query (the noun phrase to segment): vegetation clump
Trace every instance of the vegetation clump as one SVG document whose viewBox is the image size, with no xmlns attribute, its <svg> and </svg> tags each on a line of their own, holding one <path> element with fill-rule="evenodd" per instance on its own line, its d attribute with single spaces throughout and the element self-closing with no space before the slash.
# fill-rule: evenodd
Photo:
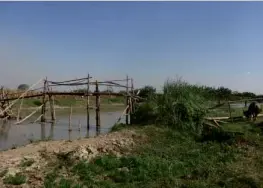
<svg viewBox="0 0 263 188">
<path fill-rule="evenodd" d="M 3 182 L 6 184 L 16 185 L 20 185 L 26 183 L 26 176 L 19 173 L 18 173 L 14 175 L 8 175 L 8 176 L 4 178 Z"/>
</svg>

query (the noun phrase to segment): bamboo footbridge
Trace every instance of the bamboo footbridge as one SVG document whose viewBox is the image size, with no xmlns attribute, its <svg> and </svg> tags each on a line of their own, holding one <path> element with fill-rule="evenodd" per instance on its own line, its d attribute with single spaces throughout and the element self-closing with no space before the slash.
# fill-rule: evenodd
<svg viewBox="0 0 263 188">
<path fill-rule="evenodd" d="M 54 96 L 79 96 L 83 101 L 86 105 L 87 117 L 87 130 L 90 126 L 90 109 L 95 109 L 96 113 L 96 128 L 100 128 L 100 96 L 123 96 L 125 99 L 125 104 L 126 108 L 120 117 L 117 121 L 118 123 L 125 114 L 126 118 L 126 124 L 131 123 L 132 118 L 130 117 L 134 109 L 134 105 L 140 97 L 138 97 L 139 91 L 136 94 L 134 91 L 133 79 L 128 77 L 127 75 L 125 79 L 103 81 L 93 80 L 89 73 L 88 76 L 84 78 L 61 81 L 51 81 L 46 78 L 41 79 L 26 90 L 21 92 L 10 92 L 9 90 L 2 87 L 0 95 L 0 119 L 16 119 L 16 124 L 20 124 L 32 116 L 37 112 L 41 110 L 41 114 L 34 122 L 40 121 L 41 122 L 47 122 L 46 116 L 47 110 L 47 106 L 48 102 L 51 115 L 51 120 L 53 123 L 56 119 L 55 110 Z M 22 119 L 20 115 L 21 108 L 23 104 L 23 99 L 27 98 L 38 98 L 42 99 L 41 105 L 37 107 L 34 111 L 27 116 Z M 21 102 L 16 114 L 12 112 L 12 107 L 19 101 Z M 95 107 L 90 106 L 90 97 L 95 95 L 96 101 Z M 123 92 L 113 92 L 113 87 L 125 89 Z M 106 91 L 100 91 L 98 87 L 107 87 Z M 71 91 L 66 91 L 61 88 L 65 87 Z M 72 109 L 71 105 L 71 111 L 69 120 L 71 119 Z M 35 88 L 38 85 L 42 85 L 42 87 Z M 94 87 L 94 91 L 92 92 L 92 87 Z M 75 88 L 74 90 L 71 88 Z"/>
</svg>

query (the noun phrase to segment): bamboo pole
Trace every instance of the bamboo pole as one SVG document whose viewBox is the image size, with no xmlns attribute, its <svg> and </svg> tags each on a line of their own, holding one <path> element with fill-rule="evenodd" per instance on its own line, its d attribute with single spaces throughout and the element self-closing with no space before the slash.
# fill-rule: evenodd
<svg viewBox="0 0 263 188">
<path fill-rule="evenodd" d="M 17 116 L 17 123 L 19 121 L 20 117 L 20 113 L 23 103 L 23 99 L 25 98 L 22 98 L 21 101 L 18 111 Z"/>
<path fill-rule="evenodd" d="M 90 85 L 89 84 L 90 80 L 90 76 L 88 73 L 87 84 L 87 108 L 86 106 L 87 110 L 86 108 L 87 116 L 87 131 L 89 131 L 90 125 L 90 117 L 89 110 L 90 106 L 89 108 L 90 99 L 89 95 Z"/>
<path fill-rule="evenodd" d="M 54 121 L 56 120 L 54 106 L 54 96 L 52 95 L 48 95 L 48 98 L 50 106 L 51 120 Z"/>
<path fill-rule="evenodd" d="M 52 104 L 53 108 L 54 120 L 56 120 L 55 104 L 54 97 L 52 94 Z"/>
<path fill-rule="evenodd" d="M 116 123 L 120 123 L 119 122 L 121 119 L 125 114 L 129 106 L 127 105 L 120 117 L 118 119 Z"/>
<path fill-rule="evenodd" d="M 96 129 L 99 129 L 101 123 L 100 120 L 100 100 L 99 89 L 97 81 L 96 82 L 96 91 L 95 89 L 96 95 Z"/>
<path fill-rule="evenodd" d="M 126 106 L 128 106 L 128 108 L 126 108 L 126 125 L 130 124 L 129 123 L 129 112 L 130 108 L 129 97 L 129 78 L 127 74 L 126 79 L 126 96 L 127 94 L 126 99 Z"/>
<path fill-rule="evenodd" d="M 47 85 L 47 78 L 44 82 L 43 94 L 42 103 L 42 109 L 41 114 L 42 114 L 41 118 L 41 122 L 45 122 L 46 120 L 46 116 L 45 118 L 46 112 L 46 99 Z"/>
<path fill-rule="evenodd" d="M 6 106 L 5 110 L 2 111 L 3 114 L 5 112 L 10 108 L 21 98 L 25 96 L 28 91 L 31 91 L 29 90 L 38 84 L 42 81 L 44 80 L 42 79 L 39 80 L 39 81 L 32 85 L 22 94 L 16 99 L 7 107 Z"/>
<path fill-rule="evenodd" d="M 43 105 L 43 104 L 40 106 L 34 111 L 30 114 L 20 121 L 15 123 L 15 124 L 19 124 L 23 122 L 30 117 L 36 113 Z"/>
<path fill-rule="evenodd" d="M 54 102 L 54 96 L 50 94 L 48 94 L 48 99 L 50 107 L 51 119 L 51 121 L 55 121 L 56 119 L 55 115 Z M 50 92 L 51 90 L 51 86 L 50 88 L 47 81 L 46 86 L 47 92 Z"/>
<path fill-rule="evenodd" d="M 130 124 L 133 124 L 133 114 L 135 110 L 134 107 L 134 103 L 135 101 L 133 97 L 134 97 L 134 85 L 132 77 L 131 80 L 131 93 L 132 97 L 130 99 L 131 106 L 130 111 Z"/>
<path fill-rule="evenodd" d="M 42 114 L 32 123 L 36 123 L 39 119 L 40 121 L 40 117 L 41 118 L 43 114 Z"/>
<path fill-rule="evenodd" d="M 72 105 L 70 105 L 70 109 L 69 120 L 69 127 L 68 131 L 71 132 L 72 130 L 71 124 L 72 114 Z"/>
</svg>

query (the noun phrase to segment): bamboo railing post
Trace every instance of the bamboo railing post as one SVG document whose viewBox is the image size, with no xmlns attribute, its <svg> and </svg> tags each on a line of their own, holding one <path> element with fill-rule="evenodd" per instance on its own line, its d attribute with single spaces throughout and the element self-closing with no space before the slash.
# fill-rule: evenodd
<svg viewBox="0 0 263 188">
<path fill-rule="evenodd" d="M 96 130 L 98 133 L 101 124 L 100 119 L 100 100 L 99 89 L 98 82 L 96 79 L 96 91 L 95 89 L 96 97 Z"/>
<path fill-rule="evenodd" d="M 129 87 L 128 89 L 129 85 L 129 78 L 127 74 L 126 79 L 126 96 L 127 94 L 126 99 L 126 106 L 130 105 L 129 104 L 129 95 L 128 97 L 129 93 Z M 129 123 L 129 117 L 128 112 L 129 114 L 129 108 L 127 108 L 125 114 L 126 112 L 126 125 L 130 124 Z"/>
<path fill-rule="evenodd" d="M 41 114 L 42 114 L 41 118 L 41 122 L 45 122 L 46 120 L 46 116 L 45 118 L 46 112 L 46 99 L 47 85 L 47 79 L 45 79 L 44 84 L 43 92 L 42 105 L 43 103 Z"/>
<path fill-rule="evenodd" d="M 90 80 L 90 76 L 88 73 L 87 84 L 87 108 L 86 106 L 87 114 L 87 131 L 89 131 L 90 125 L 90 121 L 89 106 L 89 101 L 90 103 L 89 99 L 90 99 L 89 95 L 90 85 L 89 87 L 90 83 L 89 85 Z"/>
</svg>

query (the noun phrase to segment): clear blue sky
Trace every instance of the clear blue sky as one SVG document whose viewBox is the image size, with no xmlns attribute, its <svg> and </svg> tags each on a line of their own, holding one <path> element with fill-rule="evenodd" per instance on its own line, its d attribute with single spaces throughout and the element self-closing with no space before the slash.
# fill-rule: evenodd
<svg viewBox="0 0 263 188">
<path fill-rule="evenodd" d="M 174 79 L 177 75 L 192 83 L 207 84 L 211 86 L 218 86 L 223 85 L 234 90 L 243 90 L 263 93 L 263 85 L 260 83 L 263 79 L 263 2 L 0 2 L 0 61 L 2 66 L 0 70 L 0 83 L 12 87 L 22 82 L 35 83 L 42 75 L 54 80 L 69 79 L 76 77 L 86 76 L 88 72 L 98 79 L 105 79 L 124 78 L 127 73 L 134 78 L 137 86 L 148 84 L 158 87 L 169 77 Z"/>
</svg>

